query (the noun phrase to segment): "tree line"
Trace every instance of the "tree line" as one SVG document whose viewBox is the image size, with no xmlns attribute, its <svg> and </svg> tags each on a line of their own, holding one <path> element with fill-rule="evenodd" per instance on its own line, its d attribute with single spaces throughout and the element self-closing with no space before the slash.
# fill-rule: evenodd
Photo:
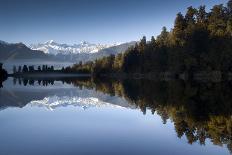
<svg viewBox="0 0 232 155">
<path fill-rule="evenodd" d="M 42 65 L 42 67 L 40 66 L 38 66 L 36 70 L 35 68 L 32 64 L 31 66 L 23 65 L 23 67 L 21 66 L 15 67 L 17 66 L 13 66 L 13 71 L 14 75 L 16 73 L 24 73 L 31 72 L 29 73 L 34 72 L 49 72 L 54 71 L 54 66 Z"/>
<path fill-rule="evenodd" d="M 187 14 L 178 13 L 175 20 L 173 27 L 169 32 L 166 27 L 163 27 L 162 32 L 156 38 L 152 37 L 148 42 L 145 36 L 132 47 L 128 49 L 122 54 L 112 55 L 98 59 L 93 62 L 88 62 L 84 64 L 81 62 L 65 69 L 66 71 L 70 71 L 88 73 L 92 73 L 96 75 L 108 73 L 141 73 L 139 74 L 169 72 L 175 74 L 180 74 L 185 73 L 189 74 L 204 71 L 208 72 L 213 71 L 219 71 L 223 73 L 232 72 L 232 0 L 229 0 L 226 6 L 222 4 L 213 6 L 213 8 L 208 12 L 206 12 L 206 6 L 201 6 L 198 8 L 188 7 L 186 13 Z"/>
</svg>

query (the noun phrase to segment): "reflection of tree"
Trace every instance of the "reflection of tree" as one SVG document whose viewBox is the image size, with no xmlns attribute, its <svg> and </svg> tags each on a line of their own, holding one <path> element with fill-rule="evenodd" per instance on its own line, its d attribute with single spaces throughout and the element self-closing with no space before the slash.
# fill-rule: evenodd
<svg viewBox="0 0 232 155">
<path fill-rule="evenodd" d="M 231 83 L 199 83 L 183 81 L 174 81 L 166 82 L 162 81 L 140 80 L 118 80 L 106 79 L 84 78 L 55 78 L 53 79 L 20 79 L 16 80 L 19 84 L 30 85 L 38 84 L 44 86 L 53 85 L 55 81 L 61 81 L 62 83 L 71 84 L 82 89 L 83 87 L 93 89 L 113 96 L 116 95 L 125 98 L 130 103 L 138 107 L 145 115 L 148 108 L 154 115 L 155 111 L 162 118 L 164 125 L 169 118 L 174 124 L 177 135 L 180 138 L 184 136 L 188 139 L 189 145 L 195 142 L 199 142 L 203 146 L 208 137 L 216 145 L 227 145 L 228 149 L 232 152 L 232 143 L 231 145 L 232 137 L 232 98 Z"/>
<path fill-rule="evenodd" d="M 117 95 L 126 98 L 130 103 L 137 105 L 145 115 L 148 108 L 153 113 L 155 112 L 162 117 L 163 123 L 166 123 L 167 119 L 171 119 L 174 123 L 175 128 L 178 138 L 185 136 L 190 144 L 197 142 L 203 145 L 208 137 L 215 145 L 227 145 L 228 149 L 232 151 L 231 143 L 232 139 L 232 103 L 231 96 L 232 98 L 231 83 L 199 83 L 178 81 L 162 82 L 156 82 L 148 80 L 124 80 L 120 81 L 92 79 L 92 81 L 74 81 L 73 84 L 77 86 L 84 86 L 90 88 L 94 88 L 98 91 L 113 95 Z"/>
<path fill-rule="evenodd" d="M 28 80 L 26 79 L 23 80 L 23 85 L 26 86 L 27 86 L 28 82 Z"/>
<path fill-rule="evenodd" d="M 74 84 L 76 80 L 80 82 L 84 80 L 86 82 L 84 82 L 85 84 L 88 80 L 89 82 L 89 78 L 82 77 L 78 78 L 17 78 L 17 77 L 13 79 L 14 86 L 15 85 L 17 84 L 26 86 L 28 85 L 35 86 L 33 85 L 37 84 L 41 86 L 45 86 L 54 85 L 55 81 L 60 81 L 64 84 L 65 83 L 70 84 Z"/>
<path fill-rule="evenodd" d="M 0 63 L 0 88 L 2 88 L 3 87 L 2 82 L 6 80 L 8 75 L 7 71 L 4 69 L 3 70 L 3 65 L 4 64 Z"/>
<path fill-rule="evenodd" d="M 22 78 L 24 79 L 19 78 L 18 80 L 18 84 L 20 85 L 24 84 L 23 85 L 25 86 L 30 85 L 33 85 L 31 86 L 35 85 L 35 82 L 36 80 L 32 79 Z M 54 81 L 56 80 L 43 79 L 45 80 L 37 80 L 37 82 L 39 86 L 40 85 L 45 86 L 51 85 L 54 85 Z M 14 85 L 16 85 L 17 84 L 17 80 L 15 77 L 13 80 Z M 23 80 L 23 83 L 22 82 Z"/>
</svg>

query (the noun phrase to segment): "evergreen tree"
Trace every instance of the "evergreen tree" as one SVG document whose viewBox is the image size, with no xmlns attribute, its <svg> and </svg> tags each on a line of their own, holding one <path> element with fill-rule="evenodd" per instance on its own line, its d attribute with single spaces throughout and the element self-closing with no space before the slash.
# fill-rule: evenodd
<svg viewBox="0 0 232 155">
<path fill-rule="evenodd" d="M 41 67 L 39 65 L 37 70 L 40 71 L 41 71 Z"/>
<path fill-rule="evenodd" d="M 156 40 L 154 36 L 152 36 L 151 39 L 151 44 L 154 49 L 156 46 Z"/>
<path fill-rule="evenodd" d="M 216 7 L 215 5 L 209 14 L 209 23 L 208 28 L 211 33 L 211 35 L 217 36 L 221 36 L 225 35 L 227 23 L 226 20 L 226 10 L 224 6 L 222 5 L 216 5 Z"/>
<path fill-rule="evenodd" d="M 144 52 L 145 51 L 146 43 L 147 45 L 146 37 L 144 35 L 139 44 L 139 50 L 140 52 Z"/>
<path fill-rule="evenodd" d="M 158 47 L 159 46 L 164 46 L 169 44 L 169 39 L 168 41 L 169 33 L 170 32 L 168 32 L 166 27 L 163 27 L 161 33 L 157 38 Z"/>
<path fill-rule="evenodd" d="M 195 24 L 196 20 L 197 10 L 191 6 L 192 7 L 188 7 L 187 12 L 185 16 L 185 19 L 188 25 L 190 25 Z"/>
<path fill-rule="evenodd" d="M 54 71 L 54 66 L 51 66 L 51 71 Z"/>
<path fill-rule="evenodd" d="M 23 67 L 23 71 L 22 69 L 23 72 L 28 72 L 28 68 L 25 64 Z"/>
<path fill-rule="evenodd" d="M 176 18 L 175 20 L 173 32 L 175 43 L 178 44 L 183 45 L 185 40 L 185 34 L 184 30 L 186 29 L 186 21 L 181 13 L 178 13 Z"/>
<path fill-rule="evenodd" d="M 22 67 L 20 65 L 18 68 L 18 72 L 21 73 L 22 71 Z"/>
<path fill-rule="evenodd" d="M 207 14 L 205 10 L 205 6 L 200 6 L 198 11 L 197 12 L 197 23 L 203 25 L 205 25 L 207 21 Z"/>
<path fill-rule="evenodd" d="M 42 71 L 46 71 L 46 66 L 44 64 L 42 67 Z"/>
<path fill-rule="evenodd" d="M 17 71 L 16 66 L 13 66 L 13 73 L 16 73 Z"/>
</svg>

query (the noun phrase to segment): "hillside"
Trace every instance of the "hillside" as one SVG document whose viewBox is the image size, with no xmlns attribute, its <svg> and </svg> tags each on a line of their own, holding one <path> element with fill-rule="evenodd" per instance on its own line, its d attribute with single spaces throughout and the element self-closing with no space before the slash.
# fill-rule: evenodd
<svg viewBox="0 0 232 155">
<path fill-rule="evenodd" d="M 50 60 L 52 57 L 48 55 L 41 51 L 32 50 L 22 43 L 17 43 L 13 44 L 0 41 L 0 61 L 21 60 L 19 59 L 37 59 Z"/>
</svg>

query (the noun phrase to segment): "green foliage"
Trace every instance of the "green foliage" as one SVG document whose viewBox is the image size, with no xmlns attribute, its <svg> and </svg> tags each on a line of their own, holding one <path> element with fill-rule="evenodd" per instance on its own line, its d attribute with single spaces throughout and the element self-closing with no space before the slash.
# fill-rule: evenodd
<svg viewBox="0 0 232 155">
<path fill-rule="evenodd" d="M 207 18 L 208 14 L 206 13 L 205 6 L 200 6 L 197 12 L 197 16 L 196 14 L 197 18 L 197 23 L 201 25 L 204 25 L 204 27 L 207 23 Z"/>
<path fill-rule="evenodd" d="M 194 8 L 191 6 L 192 7 L 188 7 L 187 12 L 185 16 L 185 21 L 186 19 L 187 26 L 190 26 L 196 23 L 196 18 L 198 10 Z"/>
<path fill-rule="evenodd" d="M 209 12 L 209 16 L 208 20 L 209 20 L 208 28 L 212 35 L 219 36 L 219 37 L 223 37 L 225 35 L 226 31 L 226 26 L 228 17 L 227 16 L 228 14 L 226 12 L 226 8 L 221 4 L 222 5 L 217 5 L 212 8 L 210 14 Z"/>
<path fill-rule="evenodd" d="M 174 38 L 173 37 L 174 43 L 175 44 L 179 44 L 183 45 L 185 40 L 184 41 L 185 37 L 185 33 L 184 31 L 186 28 L 186 21 L 181 13 L 178 13 L 174 24 L 174 28 L 173 32 Z"/>
</svg>

